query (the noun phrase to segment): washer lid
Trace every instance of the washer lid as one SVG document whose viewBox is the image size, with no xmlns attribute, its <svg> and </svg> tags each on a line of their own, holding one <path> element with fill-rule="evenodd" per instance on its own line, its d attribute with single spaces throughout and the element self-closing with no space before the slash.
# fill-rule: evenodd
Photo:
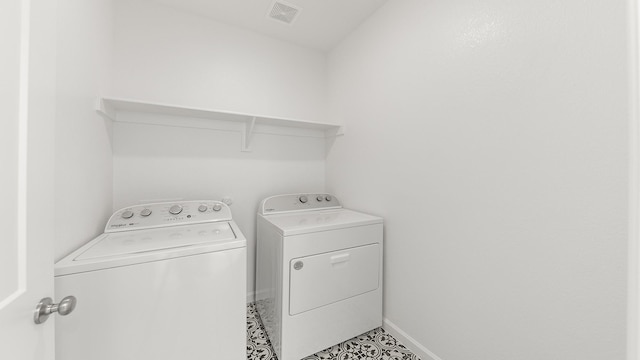
<svg viewBox="0 0 640 360">
<path fill-rule="evenodd" d="M 236 237 L 228 222 L 221 222 L 192 226 L 177 226 L 168 228 L 137 231 L 132 231 L 109 234 L 82 253 L 73 259 L 76 261 L 133 254 L 210 243 L 235 239 Z"/>
<path fill-rule="evenodd" d="M 279 229 L 280 233 L 285 236 L 294 235 L 352 227 L 373 224 L 379 224 L 383 222 L 382 218 L 346 209 L 338 209 L 336 210 L 312 211 L 306 212 L 278 214 L 263 216 L 263 218 L 270 222 Z"/>
<path fill-rule="evenodd" d="M 81 247 L 55 264 L 55 276 L 110 268 L 147 262 L 200 254 L 237 248 L 246 247 L 246 240 L 234 222 L 221 222 L 179 226 L 142 230 L 136 230 L 104 234 Z"/>
</svg>

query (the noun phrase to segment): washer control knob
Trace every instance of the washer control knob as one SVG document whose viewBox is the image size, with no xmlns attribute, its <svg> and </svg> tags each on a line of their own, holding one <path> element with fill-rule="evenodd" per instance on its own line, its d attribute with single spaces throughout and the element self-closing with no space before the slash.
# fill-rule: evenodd
<svg viewBox="0 0 640 360">
<path fill-rule="evenodd" d="M 202 204 L 198 207 L 198 211 L 201 212 L 206 212 L 208 208 L 207 205 Z"/>
<path fill-rule="evenodd" d="M 303 195 L 299 197 L 299 198 L 300 203 L 304 203 L 303 204 L 308 202 L 308 200 L 307 196 Z"/>
<path fill-rule="evenodd" d="M 140 214 L 141 216 L 146 217 L 152 214 L 152 211 L 150 209 L 146 208 L 142 210 Z"/>
<path fill-rule="evenodd" d="M 319 195 L 316 197 L 316 199 L 318 202 L 322 202 L 324 200 L 323 196 Z"/>
<path fill-rule="evenodd" d="M 326 201 L 330 201 L 332 200 L 332 196 L 328 195 L 326 195 L 325 198 Z"/>
<path fill-rule="evenodd" d="M 174 205 L 170 207 L 169 212 L 174 215 L 178 215 L 179 214 L 183 211 L 183 207 L 179 205 Z"/>
<path fill-rule="evenodd" d="M 223 207 L 219 204 L 215 204 L 214 206 L 213 204 L 213 210 L 216 211 L 216 212 L 221 210 L 222 208 Z"/>
<path fill-rule="evenodd" d="M 121 214 L 122 218 L 127 219 L 129 219 L 133 217 L 134 213 L 128 209 Z"/>
</svg>

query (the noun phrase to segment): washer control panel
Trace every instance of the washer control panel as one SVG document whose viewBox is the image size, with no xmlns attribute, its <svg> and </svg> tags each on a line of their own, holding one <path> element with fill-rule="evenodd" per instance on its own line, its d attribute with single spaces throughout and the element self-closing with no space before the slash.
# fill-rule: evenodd
<svg viewBox="0 0 640 360">
<path fill-rule="evenodd" d="M 146 229 L 199 223 L 223 221 L 229 221 L 232 219 L 231 212 L 228 206 L 222 202 L 213 200 L 203 200 L 199 201 L 187 201 L 145 204 L 133 206 L 121 209 L 115 212 L 109 220 L 105 228 L 105 233 L 117 232 L 121 231 Z"/>
<path fill-rule="evenodd" d="M 337 198 L 330 194 L 320 193 L 305 193 L 303 194 L 291 194 L 274 196 L 267 198 L 261 202 L 258 212 L 263 215 L 300 211 L 335 209 L 342 207 Z"/>
</svg>

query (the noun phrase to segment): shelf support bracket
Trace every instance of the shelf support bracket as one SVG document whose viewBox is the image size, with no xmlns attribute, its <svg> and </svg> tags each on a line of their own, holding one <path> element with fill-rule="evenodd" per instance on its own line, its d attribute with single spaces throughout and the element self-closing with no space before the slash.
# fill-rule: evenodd
<svg viewBox="0 0 640 360">
<path fill-rule="evenodd" d="M 242 149 L 240 149 L 244 152 L 250 152 L 251 150 L 251 142 L 253 134 L 253 132 L 256 120 L 256 117 L 251 117 L 245 122 L 242 133 Z"/>
</svg>

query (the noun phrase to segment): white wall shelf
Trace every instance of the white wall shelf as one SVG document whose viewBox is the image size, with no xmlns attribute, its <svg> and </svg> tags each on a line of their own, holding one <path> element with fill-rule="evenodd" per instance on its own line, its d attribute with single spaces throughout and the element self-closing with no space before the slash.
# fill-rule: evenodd
<svg viewBox="0 0 640 360">
<path fill-rule="evenodd" d="M 104 97 L 98 97 L 96 105 L 96 112 L 106 119 L 117 122 L 141 123 L 145 124 L 193 128 L 202 128 L 227 131 L 239 131 L 242 139 L 242 151 L 251 151 L 251 140 L 254 133 L 281 135 L 317 137 L 329 138 L 344 135 L 344 127 L 334 124 L 294 119 L 280 118 L 218 110 L 195 108 L 150 102 Z M 147 116 L 139 117 L 128 115 L 132 113 L 147 114 L 154 114 L 160 116 Z"/>
</svg>

